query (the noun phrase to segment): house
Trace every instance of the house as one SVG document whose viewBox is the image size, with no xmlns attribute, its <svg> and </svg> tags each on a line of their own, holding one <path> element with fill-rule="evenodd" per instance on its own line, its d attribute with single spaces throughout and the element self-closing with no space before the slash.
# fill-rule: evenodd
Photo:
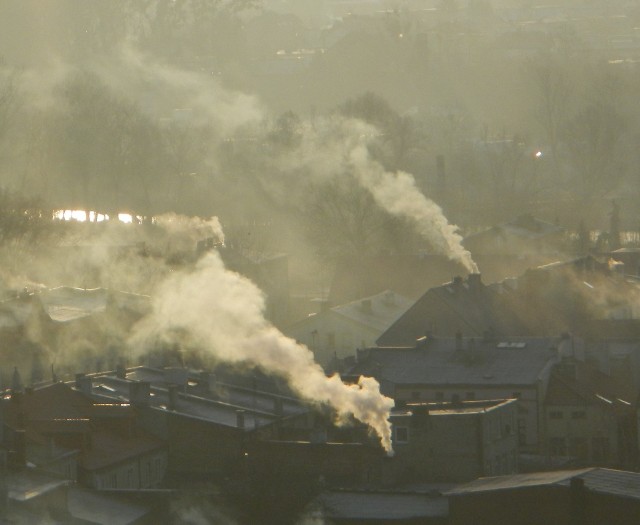
<svg viewBox="0 0 640 525">
<path fill-rule="evenodd" d="M 6 429 L 5 440 L 17 453 L 17 457 L 9 461 L 20 467 L 28 462 L 41 470 L 78 483 L 88 488 L 144 489 L 158 486 L 163 481 L 167 462 L 167 453 L 165 443 L 137 427 L 134 411 L 131 406 L 119 403 L 109 404 L 96 404 L 80 390 L 76 390 L 63 383 L 54 383 L 37 388 L 29 388 L 24 392 L 13 392 L 9 398 L 2 401 L 2 410 Z M 78 377 L 78 383 L 82 385 L 84 377 Z"/>
<path fill-rule="evenodd" d="M 455 338 L 426 337 L 413 347 L 376 347 L 358 351 L 355 362 L 346 373 L 354 378 L 361 375 L 374 377 L 380 382 L 381 392 L 399 402 L 443 401 L 497 399 L 518 399 L 517 433 L 520 450 L 526 452 L 536 452 L 541 446 L 543 405 L 552 367 L 559 359 L 558 346 L 563 341 L 559 338 L 464 338 L 460 335 Z"/>
<path fill-rule="evenodd" d="M 483 476 L 516 473 L 518 468 L 517 400 L 513 399 L 497 400 L 410 403 L 393 411 L 390 418 L 393 434 L 394 458 L 388 463 L 396 480 L 413 481 L 437 481 L 456 482 L 467 481 Z"/>
<path fill-rule="evenodd" d="M 528 331 L 521 320 L 505 305 L 501 295 L 495 288 L 484 284 L 480 274 L 470 274 L 466 280 L 456 276 L 451 282 L 430 289 L 386 330 L 376 341 L 377 346 L 414 346 L 417 340 L 428 334 L 434 334 L 438 336 L 452 337 L 458 332 L 469 336 L 482 337 L 488 333 L 499 335 L 527 335 Z"/>
<path fill-rule="evenodd" d="M 387 290 L 379 294 L 356 301 L 324 310 L 292 325 L 284 330 L 285 334 L 295 339 L 312 350 L 318 363 L 326 366 L 335 358 L 340 359 L 352 354 L 356 348 L 366 348 L 374 345 L 377 338 L 402 314 L 412 305 L 410 300 L 391 291 Z"/>
<path fill-rule="evenodd" d="M 635 410 L 636 390 L 627 385 L 617 383 L 614 379 L 589 365 L 571 357 L 565 357 L 553 369 L 544 402 L 544 417 L 545 439 L 548 457 L 565 456 L 573 457 L 577 465 L 592 465 L 616 467 L 634 465 L 637 459 L 637 435 Z"/>
<path fill-rule="evenodd" d="M 79 357 L 85 369 L 101 369 L 114 367 L 120 356 L 129 328 L 150 310 L 150 298 L 144 295 L 108 290 L 103 288 L 89 289 L 59 287 L 35 292 L 26 292 L 0 302 L 0 353 L 4 361 L 31 373 L 26 377 L 32 382 L 41 382 L 54 356 L 60 374 L 65 366 L 75 369 Z"/>
<path fill-rule="evenodd" d="M 377 341 L 378 346 L 409 346 L 428 333 L 440 336 L 452 336 L 458 331 L 466 335 L 482 337 L 487 333 L 497 337 L 520 336 L 551 336 L 565 332 L 580 333 L 589 330 L 593 321 L 608 319 L 631 319 L 637 316 L 637 307 L 640 289 L 635 281 L 624 277 L 607 261 L 588 256 L 564 262 L 558 262 L 530 269 L 519 277 L 488 285 L 483 284 L 481 274 L 472 274 L 465 280 L 457 276 L 450 282 L 429 290 L 393 324 Z"/>
<path fill-rule="evenodd" d="M 558 525 L 615 525 L 636 524 L 640 522 L 640 473 L 598 468 L 546 472 L 482 478 L 457 487 L 445 493 L 449 500 L 449 525 L 492 525 L 505 523 L 511 525 L 531 525 L 543 523 Z"/>
<path fill-rule="evenodd" d="M 214 373 L 194 373 L 182 368 L 159 369 L 147 367 L 137 367 L 126 370 L 120 367 L 114 372 L 86 375 L 81 389 L 96 400 L 109 403 L 118 402 L 130 403 L 136 408 L 140 425 L 155 437 L 166 442 L 168 447 L 168 471 L 173 480 L 183 477 L 217 476 L 221 479 L 226 475 L 237 470 L 244 460 L 247 443 L 253 440 L 275 439 L 287 434 L 280 427 L 288 427 L 291 436 L 308 435 L 309 427 L 313 428 L 313 418 L 309 418 L 309 409 L 293 398 L 250 387 L 232 385 L 219 379 Z"/>
</svg>

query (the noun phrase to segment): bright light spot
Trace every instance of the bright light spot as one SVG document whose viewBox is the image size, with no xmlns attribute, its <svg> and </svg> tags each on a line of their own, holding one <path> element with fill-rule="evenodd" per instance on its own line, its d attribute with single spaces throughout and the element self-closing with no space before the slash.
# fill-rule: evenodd
<svg viewBox="0 0 640 525">
<path fill-rule="evenodd" d="M 404 34 L 403 33 L 399 33 L 398 37 L 401 38 L 405 37 L 404 36 Z"/>
<path fill-rule="evenodd" d="M 118 215 L 118 219 L 119 221 L 127 224 L 131 224 L 133 221 L 133 216 L 130 214 L 123 213 L 119 213 Z"/>
<path fill-rule="evenodd" d="M 86 211 L 82 210 L 65 210 L 63 217 L 65 221 L 74 220 L 80 222 L 85 222 L 87 219 L 87 215 Z"/>
<path fill-rule="evenodd" d="M 536 159 L 537 158 L 541 158 L 543 154 L 541 151 L 537 151 L 535 154 Z"/>
</svg>

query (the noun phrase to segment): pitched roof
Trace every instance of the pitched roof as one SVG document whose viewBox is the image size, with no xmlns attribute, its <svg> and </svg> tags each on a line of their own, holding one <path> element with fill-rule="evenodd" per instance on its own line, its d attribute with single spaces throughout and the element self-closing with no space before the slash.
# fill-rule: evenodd
<svg viewBox="0 0 640 525">
<path fill-rule="evenodd" d="M 615 381 L 611 377 L 581 361 L 571 360 L 571 374 L 564 370 L 562 365 L 558 365 L 551 375 L 545 399 L 545 405 L 562 406 L 591 405 L 600 404 L 617 410 L 630 411 L 635 401 L 635 390 L 632 385 L 623 385 Z"/>
<path fill-rule="evenodd" d="M 485 341 L 473 339 L 465 339 L 462 343 L 463 349 L 456 349 L 456 340 L 437 338 L 427 342 L 423 348 L 372 348 L 358 354 L 358 363 L 348 372 L 352 375 L 372 375 L 378 379 L 396 384 L 449 385 L 528 385 L 535 384 L 542 371 L 557 359 L 554 338 L 512 338 L 500 341 Z"/>
<path fill-rule="evenodd" d="M 586 489 L 593 492 L 612 495 L 627 498 L 640 499 L 640 473 L 601 468 L 587 468 L 587 469 L 532 473 L 493 477 L 481 478 L 466 484 L 457 487 L 444 494 L 448 496 L 460 496 L 468 494 L 477 494 L 496 491 L 509 490 L 531 487 L 548 486 L 553 485 L 563 487 L 569 487 L 571 479 L 580 478 L 584 480 Z"/>
<path fill-rule="evenodd" d="M 487 331 L 523 335 L 528 333 L 521 322 L 510 309 L 506 308 L 496 288 L 483 285 L 478 276 L 465 281 L 458 279 L 430 289 L 376 340 L 378 346 L 390 346 L 413 345 L 417 339 L 423 336 L 428 329 L 434 328 L 437 334 L 439 329 L 446 330 L 455 325 L 466 334 L 481 336 Z M 445 319 L 447 326 L 431 327 L 435 319 L 440 320 Z"/>
</svg>

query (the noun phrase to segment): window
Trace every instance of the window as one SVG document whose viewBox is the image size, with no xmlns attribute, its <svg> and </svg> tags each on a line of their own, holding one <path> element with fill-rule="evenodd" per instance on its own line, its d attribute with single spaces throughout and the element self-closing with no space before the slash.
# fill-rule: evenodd
<svg viewBox="0 0 640 525">
<path fill-rule="evenodd" d="M 586 419 L 586 412 L 582 410 L 578 411 L 573 411 L 571 414 L 571 418 L 574 419 Z"/>
<path fill-rule="evenodd" d="M 563 419 L 564 416 L 562 411 L 550 411 L 549 414 L 550 419 Z"/>
<path fill-rule="evenodd" d="M 476 398 L 475 392 L 466 392 L 466 400 L 475 400 Z"/>
<path fill-rule="evenodd" d="M 561 437 L 550 437 L 549 440 L 549 454 L 552 456 L 566 456 L 567 451 L 566 448 L 566 443 L 565 438 Z"/>
<path fill-rule="evenodd" d="M 398 443 L 408 443 L 409 439 L 409 429 L 406 427 L 396 427 L 394 428 L 395 436 L 395 442 Z"/>
</svg>

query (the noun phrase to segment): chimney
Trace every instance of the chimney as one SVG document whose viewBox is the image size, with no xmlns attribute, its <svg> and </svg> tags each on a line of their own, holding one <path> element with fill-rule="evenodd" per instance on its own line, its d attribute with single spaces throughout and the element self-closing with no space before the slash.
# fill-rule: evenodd
<svg viewBox="0 0 640 525">
<path fill-rule="evenodd" d="M 143 406 L 148 406 L 150 402 L 150 394 L 151 386 L 149 382 L 143 381 L 138 381 L 129 383 L 129 400 L 132 405 Z"/>
<path fill-rule="evenodd" d="M 240 409 L 239 409 L 237 410 L 236 411 L 236 418 L 237 428 L 240 429 L 244 429 L 245 427 L 245 411 Z"/>
<path fill-rule="evenodd" d="M 175 411 L 177 407 L 178 395 L 178 385 L 172 384 L 168 386 L 168 410 Z"/>
<path fill-rule="evenodd" d="M 10 455 L 10 465 L 13 469 L 18 470 L 24 468 L 26 465 L 26 431 L 23 429 L 19 429 L 14 431 L 14 445 Z"/>
<path fill-rule="evenodd" d="M 361 309 L 363 313 L 368 314 L 372 314 L 372 303 L 371 299 L 365 299 L 361 301 Z"/>
<path fill-rule="evenodd" d="M 475 292 L 482 290 L 483 284 L 482 285 L 481 274 L 479 273 L 472 273 L 468 275 L 468 281 L 469 289 Z"/>
<path fill-rule="evenodd" d="M 217 388 L 217 379 L 215 374 L 210 372 L 204 371 L 200 373 L 199 380 L 199 384 L 209 393 L 215 393 Z"/>
<path fill-rule="evenodd" d="M 455 350 L 458 351 L 462 351 L 463 349 L 463 338 L 462 333 L 459 329 L 455 334 Z"/>
<path fill-rule="evenodd" d="M 84 394 L 91 395 L 92 391 L 92 378 L 87 376 L 83 373 L 77 373 L 75 376 L 75 388 Z"/>
<path fill-rule="evenodd" d="M 14 371 L 12 377 L 12 390 L 15 391 L 20 391 L 22 390 L 22 386 L 21 377 L 19 372 L 18 367 L 14 367 Z"/>
<path fill-rule="evenodd" d="M 126 379 L 126 367 L 122 364 L 118 364 L 116 367 L 116 377 L 122 379 Z"/>
</svg>

